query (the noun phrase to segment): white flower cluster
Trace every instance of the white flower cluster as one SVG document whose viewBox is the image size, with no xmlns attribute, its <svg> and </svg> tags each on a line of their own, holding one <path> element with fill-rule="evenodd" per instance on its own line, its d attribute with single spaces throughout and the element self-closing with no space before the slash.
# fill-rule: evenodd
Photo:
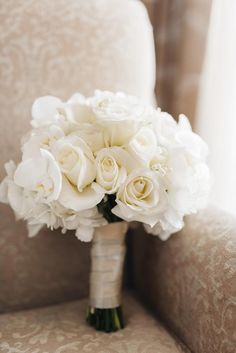
<svg viewBox="0 0 236 353">
<path fill-rule="evenodd" d="M 5 165 L 7 175 L 0 186 L 0 201 L 10 204 L 17 217 L 27 221 L 30 236 L 34 236 L 45 225 L 53 230 L 61 227 L 63 231 L 74 229 L 78 238 L 84 241 L 91 241 L 94 229 L 108 222 L 98 205 L 111 197 L 115 200 L 110 213 L 128 222 L 135 221 L 143 222 L 148 232 L 159 235 L 162 240 L 166 239 L 174 232 L 182 228 L 184 215 L 193 213 L 205 205 L 209 188 L 209 171 L 206 164 L 207 146 L 197 134 L 193 133 L 187 118 L 181 114 L 178 124 L 168 113 L 142 104 L 136 98 L 120 93 L 115 94 L 107 91 L 96 91 L 94 97 L 86 98 L 79 94 L 75 94 L 66 103 L 53 96 L 42 97 L 35 101 L 32 108 L 32 131 L 22 140 L 22 160 L 17 166 L 11 161 Z"/>
</svg>

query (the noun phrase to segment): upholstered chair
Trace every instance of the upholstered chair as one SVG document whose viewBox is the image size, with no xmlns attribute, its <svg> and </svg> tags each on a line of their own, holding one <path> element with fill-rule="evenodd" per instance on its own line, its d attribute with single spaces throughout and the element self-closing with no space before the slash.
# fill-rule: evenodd
<svg viewBox="0 0 236 353">
<path fill-rule="evenodd" d="M 99 333 L 85 324 L 85 312 L 87 305 L 89 269 L 90 265 L 90 245 L 79 242 L 71 231 L 64 235 L 57 231 L 44 230 L 36 237 L 29 240 L 25 224 L 15 219 L 9 207 L 0 204 L 0 353 L 68 353 L 72 352 L 115 353 L 178 353 L 183 352 L 206 353 L 232 353 L 236 351 L 236 222 L 233 217 L 211 208 L 188 218 L 184 230 L 164 243 L 138 229 L 130 231 L 128 237 L 128 253 L 125 272 L 123 303 L 127 326 L 124 330 L 111 334 Z M 136 95 L 145 101 L 154 102 L 155 60 L 152 30 L 145 8 L 138 0 L 28 0 L 0 0 L 0 178 L 4 176 L 3 164 L 8 160 L 19 158 L 20 138 L 29 129 L 30 111 L 32 103 L 36 97 L 51 94 L 65 99 L 77 91 L 89 96 L 96 89 L 120 91 Z"/>
</svg>

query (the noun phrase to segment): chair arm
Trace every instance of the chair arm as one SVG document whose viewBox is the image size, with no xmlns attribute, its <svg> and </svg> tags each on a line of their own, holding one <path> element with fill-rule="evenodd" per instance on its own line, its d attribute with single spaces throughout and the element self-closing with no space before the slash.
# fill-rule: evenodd
<svg viewBox="0 0 236 353">
<path fill-rule="evenodd" d="M 148 304 L 182 340 L 194 353 L 233 353 L 236 349 L 236 218 L 214 208 L 210 208 L 193 216 L 187 217 L 185 228 L 166 242 L 162 242 L 156 237 L 140 234 L 135 235 L 133 247 L 133 274 L 135 287 Z"/>
</svg>

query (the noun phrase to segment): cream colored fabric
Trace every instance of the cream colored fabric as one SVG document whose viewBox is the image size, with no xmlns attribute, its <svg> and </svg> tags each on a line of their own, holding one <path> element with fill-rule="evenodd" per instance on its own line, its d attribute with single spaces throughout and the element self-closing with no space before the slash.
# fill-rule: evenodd
<svg viewBox="0 0 236 353">
<path fill-rule="evenodd" d="M 103 309 L 120 307 L 121 301 L 121 293 L 122 281 L 124 266 L 124 261 L 126 250 L 125 238 L 128 227 L 127 222 L 119 222 L 115 223 L 109 224 L 96 229 L 92 243 L 91 256 L 92 262 L 90 276 L 90 307 L 97 308 Z"/>
<path fill-rule="evenodd" d="M 29 130 L 30 110 L 35 97 L 50 94 L 66 99 L 77 90 L 87 95 L 92 94 L 95 88 L 114 90 L 120 90 L 136 95 L 145 100 L 152 100 L 155 77 L 155 68 L 152 30 L 144 6 L 136 0 L 36 0 L 0 0 L 0 152 L 0 180 L 4 175 L 3 163 L 10 159 L 18 159 L 20 152 L 20 138 Z M 37 239 L 28 240 L 25 227 L 22 223 L 16 223 L 10 209 L 0 204 L 0 311 L 49 303 L 86 295 L 87 291 L 89 267 L 89 254 L 87 246 L 74 239 L 72 233 L 64 238 L 58 233 L 42 232 Z"/>
<path fill-rule="evenodd" d="M 72 231 L 64 235 L 59 231 L 42 230 L 36 238 L 28 239 L 23 222 L 15 222 L 10 210 L 5 205 L 3 216 L 1 215 L 0 254 L 0 313 L 5 311 L 16 310 L 55 303 L 62 301 L 75 299 L 88 296 L 90 255 L 90 244 L 82 243 L 74 236 Z"/>
<path fill-rule="evenodd" d="M 124 309 L 127 326 L 125 329 L 111 334 L 101 333 L 86 325 L 85 320 L 85 310 L 88 302 L 85 300 L 67 303 L 56 306 L 11 314 L 0 315 L 0 353 L 7 353 L 81 353 L 89 352 L 94 353 L 179 353 L 188 352 L 188 350 L 169 334 L 161 324 L 153 317 L 130 295 L 124 295 Z"/>
<path fill-rule="evenodd" d="M 19 153 L 19 142 L 22 135 L 29 127 L 30 110 L 32 102 L 36 97 L 47 94 L 55 95 L 65 99 L 77 91 L 87 95 L 92 94 L 95 89 L 121 90 L 127 93 L 134 94 L 147 101 L 152 98 L 155 81 L 155 58 L 153 44 L 152 30 L 144 6 L 136 0 L 42 0 L 32 0 L 23 2 L 19 0 L 0 1 L 0 34 L 1 61 L 0 82 L 1 126 L 0 138 L 1 154 L 0 159 L 1 171 L 0 176 L 3 175 L 2 163 L 11 157 L 15 158 Z"/>
<path fill-rule="evenodd" d="M 184 229 L 166 242 L 162 242 L 156 238 L 145 234 L 135 235 L 134 250 L 134 280 L 139 291 L 150 305 L 188 346 L 195 353 L 235 353 L 236 343 L 236 218 L 213 208 L 209 208 L 196 215 L 186 218 L 186 225 Z"/>
</svg>

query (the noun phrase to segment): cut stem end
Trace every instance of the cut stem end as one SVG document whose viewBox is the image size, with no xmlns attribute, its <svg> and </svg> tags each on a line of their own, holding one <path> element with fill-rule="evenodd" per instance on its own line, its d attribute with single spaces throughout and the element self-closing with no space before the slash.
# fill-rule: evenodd
<svg viewBox="0 0 236 353">
<path fill-rule="evenodd" d="M 124 328 L 122 309 L 120 305 L 119 307 L 107 309 L 101 309 L 90 307 L 89 306 L 87 314 L 87 318 L 86 320 L 88 324 L 96 329 L 96 330 L 105 332 L 109 333 L 110 332 L 114 332 Z"/>
</svg>

